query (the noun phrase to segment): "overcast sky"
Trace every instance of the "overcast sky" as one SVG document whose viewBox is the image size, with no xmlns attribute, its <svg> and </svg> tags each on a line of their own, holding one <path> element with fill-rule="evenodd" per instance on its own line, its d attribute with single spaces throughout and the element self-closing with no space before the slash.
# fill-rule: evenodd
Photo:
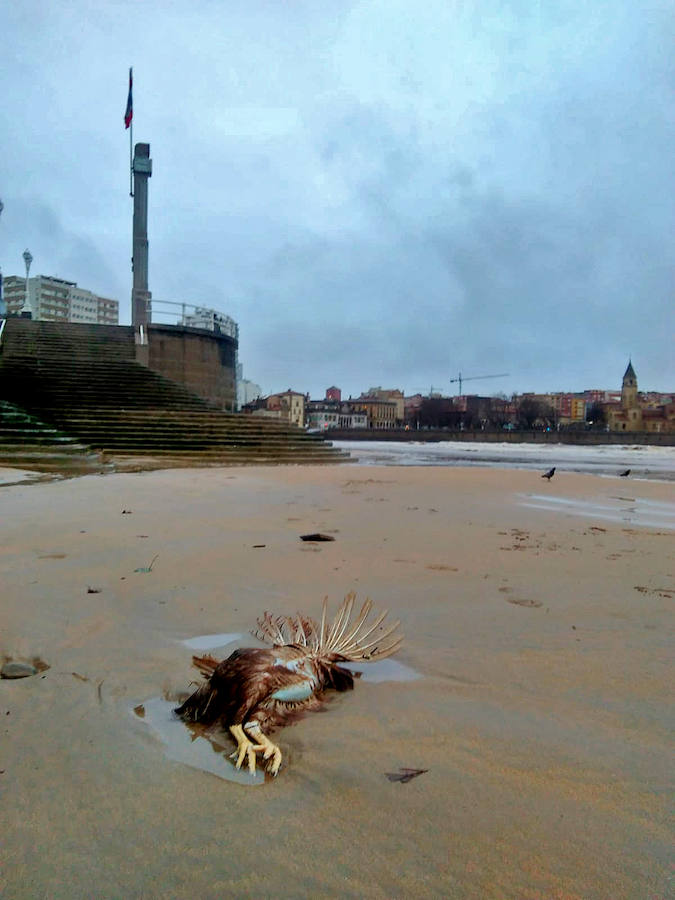
<svg viewBox="0 0 675 900">
<path fill-rule="evenodd" d="M 642 390 L 675 390 L 674 6 L 671 0 L 363 0 L 198 0 L 166 2 L 18 0 L 0 5 L 0 199 L 0 266 L 4 274 L 24 274 L 22 253 L 27 246 L 35 257 L 31 274 L 57 275 L 120 301 L 121 323 L 130 323 L 132 201 L 129 197 L 129 135 L 123 124 L 129 65 L 134 66 L 134 141 L 150 142 L 153 162 L 149 207 L 150 287 L 155 300 L 183 300 L 216 308 L 238 320 L 244 374 L 270 392 L 290 387 L 319 397 L 333 383 L 354 396 L 373 385 L 416 391 L 458 392 L 450 378 L 510 373 L 495 379 L 464 383 L 465 391 L 481 393 L 618 388 L 630 354 Z"/>
</svg>

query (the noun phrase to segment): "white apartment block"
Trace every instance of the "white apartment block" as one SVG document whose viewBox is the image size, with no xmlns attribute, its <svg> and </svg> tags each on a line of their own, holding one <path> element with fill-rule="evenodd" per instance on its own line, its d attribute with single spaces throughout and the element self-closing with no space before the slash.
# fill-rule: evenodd
<svg viewBox="0 0 675 900">
<path fill-rule="evenodd" d="M 241 378 L 237 380 L 237 408 L 240 409 L 247 404 L 261 397 L 262 397 L 262 389 L 259 385 L 249 380 Z"/>
<path fill-rule="evenodd" d="M 245 379 L 243 375 L 243 363 L 237 362 L 235 367 L 236 375 L 236 380 L 237 410 L 241 410 L 244 406 L 263 396 L 261 386 L 248 379 Z"/>
<path fill-rule="evenodd" d="M 325 431 L 332 428 L 346 428 L 351 429 L 368 427 L 367 414 L 360 412 L 351 412 L 344 404 L 340 409 L 326 407 L 309 411 L 307 415 L 307 421 L 309 430 Z"/>
<path fill-rule="evenodd" d="M 78 287 L 76 283 L 50 276 L 37 276 L 28 279 L 28 295 L 26 299 L 26 278 L 19 276 L 11 275 L 4 278 L 3 295 L 7 314 L 14 315 L 29 312 L 34 320 L 107 324 L 117 325 L 119 321 L 119 304 L 117 300 L 101 297 L 88 290 Z"/>
</svg>

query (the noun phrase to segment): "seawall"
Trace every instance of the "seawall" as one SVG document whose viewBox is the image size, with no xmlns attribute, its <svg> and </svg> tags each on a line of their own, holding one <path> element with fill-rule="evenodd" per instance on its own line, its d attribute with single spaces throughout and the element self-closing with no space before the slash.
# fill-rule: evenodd
<svg viewBox="0 0 675 900">
<path fill-rule="evenodd" d="M 419 430 L 389 429 L 331 429 L 324 433 L 331 440 L 357 441 L 362 440 L 374 441 L 427 442 L 453 441 L 458 442 L 517 443 L 600 445 L 623 445 L 627 444 L 665 446 L 675 446 L 675 433 L 641 432 L 626 432 L 564 431 L 548 432 L 542 431 L 506 430 L 492 431 L 472 430 L 456 431 L 439 429 Z"/>
</svg>

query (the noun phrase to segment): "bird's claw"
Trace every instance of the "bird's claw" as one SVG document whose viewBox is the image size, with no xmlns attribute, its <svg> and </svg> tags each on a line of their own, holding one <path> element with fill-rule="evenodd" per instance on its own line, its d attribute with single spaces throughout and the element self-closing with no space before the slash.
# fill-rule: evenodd
<svg viewBox="0 0 675 900">
<path fill-rule="evenodd" d="M 237 741 L 237 749 L 231 754 L 231 758 L 237 757 L 235 768 L 240 769 L 245 757 L 250 774 L 255 774 L 256 768 L 256 752 L 264 749 L 263 744 L 254 744 L 246 735 L 241 725 L 230 726 L 230 731 Z"/>
<path fill-rule="evenodd" d="M 278 774 L 282 759 L 282 754 L 280 748 L 269 739 L 262 731 L 259 725 L 255 724 L 250 724 L 246 726 L 249 733 L 258 743 L 255 748 L 263 751 L 263 760 L 272 760 L 267 765 L 266 770 L 270 775 L 275 776 Z"/>
<path fill-rule="evenodd" d="M 265 751 L 262 758 L 267 761 L 272 756 L 272 760 L 266 768 L 267 772 L 274 777 L 278 774 L 281 763 L 282 755 L 280 749 L 274 745 L 272 743 Z"/>
<path fill-rule="evenodd" d="M 242 742 L 237 749 L 230 756 L 231 760 L 236 758 L 235 768 L 240 770 L 245 757 L 248 769 L 251 774 L 255 774 L 256 768 L 256 751 L 263 750 L 262 746 L 248 742 L 244 743 Z"/>
</svg>

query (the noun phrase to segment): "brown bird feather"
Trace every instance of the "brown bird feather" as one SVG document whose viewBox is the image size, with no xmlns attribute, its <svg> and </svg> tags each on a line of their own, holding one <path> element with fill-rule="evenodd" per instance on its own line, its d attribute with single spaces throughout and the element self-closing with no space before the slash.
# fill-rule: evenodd
<svg viewBox="0 0 675 900">
<path fill-rule="evenodd" d="M 220 662 L 210 655 L 193 657 L 193 663 L 203 676 L 205 682 L 174 712 L 183 719 L 211 725 L 218 723 L 228 728 L 237 742 L 237 769 L 246 760 L 251 773 L 256 769 L 256 753 L 261 751 L 271 774 L 277 775 L 282 757 L 280 749 L 268 739 L 267 733 L 294 720 L 307 711 L 320 708 L 326 692 L 332 690 L 341 692 L 353 689 L 354 674 L 340 663 L 352 661 L 373 661 L 391 656 L 401 645 L 402 637 L 396 633 L 400 623 L 383 628 L 386 611 L 377 616 L 373 623 L 367 623 L 372 604 L 368 598 L 352 622 L 355 594 L 348 593 L 331 624 L 327 620 L 327 598 L 324 599 L 320 623 L 299 613 L 295 616 L 274 616 L 266 611 L 253 634 L 272 648 L 240 648 Z"/>
</svg>

